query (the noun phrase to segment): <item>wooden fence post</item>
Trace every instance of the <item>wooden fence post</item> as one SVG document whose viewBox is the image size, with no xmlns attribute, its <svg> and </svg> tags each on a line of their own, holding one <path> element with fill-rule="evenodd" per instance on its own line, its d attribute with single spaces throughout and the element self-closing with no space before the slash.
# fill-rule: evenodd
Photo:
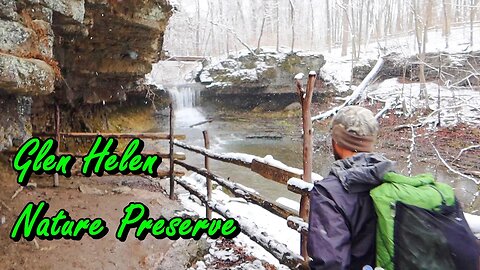
<svg viewBox="0 0 480 270">
<path fill-rule="evenodd" d="M 296 77 L 297 92 L 300 98 L 300 103 L 302 106 L 303 138 L 303 180 L 307 182 L 312 182 L 313 158 L 313 132 L 310 107 L 311 104 L 316 77 L 316 73 L 312 70 L 309 74 L 306 91 L 302 88 L 301 78 Z M 302 195 L 300 202 L 300 207 L 299 216 L 306 222 L 308 222 L 309 208 L 310 203 L 308 196 Z M 301 254 L 306 262 L 308 262 L 309 258 L 307 250 L 307 236 L 302 233 L 301 236 Z"/>
<path fill-rule="evenodd" d="M 173 105 L 171 102 L 169 105 L 169 112 L 170 110 L 169 119 L 169 158 L 170 164 L 169 168 L 170 184 L 170 192 L 169 197 L 171 200 L 175 199 L 174 188 L 174 151 L 173 153 L 174 145 L 174 141 L 173 143 L 174 137 L 174 128 L 173 121 L 174 114 Z"/>
<path fill-rule="evenodd" d="M 212 185 L 212 181 L 210 177 L 206 176 L 207 195 L 207 199 L 209 203 L 211 201 Z M 208 131 L 204 130 L 203 133 L 205 149 L 209 149 L 210 144 L 209 141 Z M 212 211 L 207 202 L 206 207 L 206 215 L 207 219 L 211 219 L 212 217 Z M 209 172 L 210 172 L 209 163 L 209 159 L 205 154 L 205 169 Z"/>
<path fill-rule="evenodd" d="M 55 106 L 55 126 L 55 132 L 56 140 L 58 144 L 57 148 L 55 151 L 55 155 L 59 156 L 60 154 L 60 144 L 61 146 L 60 137 L 60 112 L 58 103 L 56 103 Z M 59 177 L 58 173 L 55 173 L 53 177 L 53 185 L 54 187 L 58 187 L 59 185 Z"/>
</svg>

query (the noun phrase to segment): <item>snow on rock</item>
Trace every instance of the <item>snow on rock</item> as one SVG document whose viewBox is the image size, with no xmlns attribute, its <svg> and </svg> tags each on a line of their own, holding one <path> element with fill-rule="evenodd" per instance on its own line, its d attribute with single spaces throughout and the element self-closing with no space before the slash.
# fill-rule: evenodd
<svg viewBox="0 0 480 270">
<path fill-rule="evenodd" d="M 213 83 L 213 78 L 212 80 L 210 73 L 208 71 L 204 71 L 206 72 L 202 72 L 199 76 L 199 79 L 201 83 L 203 83 L 208 84 Z"/>
</svg>

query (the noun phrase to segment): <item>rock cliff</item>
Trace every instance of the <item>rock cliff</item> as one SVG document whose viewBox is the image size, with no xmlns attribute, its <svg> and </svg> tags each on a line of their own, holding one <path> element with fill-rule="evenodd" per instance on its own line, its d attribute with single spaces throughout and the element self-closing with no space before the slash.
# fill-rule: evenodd
<svg viewBox="0 0 480 270">
<path fill-rule="evenodd" d="M 324 57 L 320 55 L 301 53 L 283 53 L 263 51 L 256 54 L 249 53 L 236 56 L 231 56 L 227 59 L 204 64 L 203 68 L 198 75 L 198 80 L 202 83 L 206 85 L 206 90 L 202 91 L 202 101 L 208 103 L 212 103 L 226 107 L 236 109 L 255 109 L 262 111 L 278 110 L 283 109 L 292 103 L 298 101 L 293 79 L 296 73 L 307 73 L 312 70 L 319 72 L 321 68 L 325 63 Z M 318 98 L 318 91 L 314 96 Z"/>
<path fill-rule="evenodd" d="M 31 119 L 34 114 L 35 127 L 49 126 L 54 103 L 59 103 L 63 112 L 74 111 L 76 107 L 97 106 L 96 104 L 115 104 L 126 101 L 128 96 L 143 89 L 141 81 L 146 73 L 150 72 L 152 63 L 158 61 L 162 48 L 164 32 L 173 8 L 165 0 L 0 0 L 0 103 L 2 110 L 0 117 L 0 150 L 17 145 L 30 136 L 32 129 Z M 67 122 L 75 121 L 75 117 Z"/>
</svg>

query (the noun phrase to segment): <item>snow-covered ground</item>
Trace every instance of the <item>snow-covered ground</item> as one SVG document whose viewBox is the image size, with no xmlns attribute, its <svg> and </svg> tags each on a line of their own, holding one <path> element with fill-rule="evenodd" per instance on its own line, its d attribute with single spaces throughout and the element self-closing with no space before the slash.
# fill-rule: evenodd
<svg viewBox="0 0 480 270">
<path fill-rule="evenodd" d="M 424 121 L 434 125 L 438 112 L 437 98 L 440 91 L 440 109 L 442 125 L 453 125 L 462 122 L 476 125 L 480 125 L 480 91 L 467 88 L 453 87 L 448 80 L 443 86 L 432 83 L 426 83 L 426 92 L 428 96 L 428 108 L 434 112 L 428 117 Z M 398 113 L 412 114 L 415 110 L 426 108 L 427 104 L 420 94 L 420 83 L 401 83 L 394 78 L 383 81 L 377 85 L 370 85 L 363 94 L 371 100 L 394 103 Z M 480 50 L 480 35 L 474 35 L 473 47 L 469 45 L 470 34 L 463 27 L 453 28 L 449 40 L 449 47 L 445 49 L 445 39 L 442 35 L 440 30 L 430 30 L 426 47 L 426 53 L 447 53 L 454 54 Z M 362 49 L 361 58 L 353 63 L 355 65 L 365 65 L 369 61 L 377 59 L 380 55 L 384 55 L 394 52 L 406 58 L 416 55 L 418 51 L 414 36 L 398 36 L 372 43 Z M 352 62 L 351 55 L 339 57 L 341 48 L 334 48 L 331 53 L 324 54 L 327 63 L 321 69 L 322 77 L 334 85 L 339 92 L 356 89 L 356 85 L 350 85 L 352 75 Z M 474 28 L 475 34 L 480 30 L 480 26 Z M 459 80 L 463 78 L 455 78 Z"/>
<path fill-rule="evenodd" d="M 286 220 L 277 216 L 254 204 L 251 204 L 242 199 L 237 198 L 233 198 L 223 192 L 221 187 L 218 186 L 213 190 L 212 199 L 223 204 L 233 213 L 256 224 L 260 230 L 266 233 L 285 245 L 289 249 L 298 254 L 300 249 L 300 234 L 296 231 L 289 228 Z M 288 269 L 288 267 L 282 266 L 273 256 L 242 233 L 238 237 L 234 238 L 235 243 L 240 246 L 244 247 L 245 251 L 250 254 L 275 266 L 279 269 Z M 187 210 L 196 212 L 201 217 L 205 217 L 205 207 L 200 205 L 197 199 L 193 199 L 188 193 L 178 195 L 180 200 Z M 182 178 L 201 193 L 206 195 L 206 179 L 202 176 L 197 174 L 193 174 Z M 212 247 L 209 253 L 205 257 L 203 262 L 196 265 L 195 269 L 205 269 L 203 265 L 212 262 L 216 257 L 229 256 L 235 255 L 220 249 Z M 241 269 L 265 269 L 254 260 L 253 262 L 244 262 Z M 220 218 L 220 216 L 213 212 L 213 218 Z M 209 241 L 212 246 L 216 241 Z"/>
<path fill-rule="evenodd" d="M 438 118 L 438 111 L 440 112 L 442 126 L 450 126 L 461 122 L 480 125 L 480 91 L 473 90 L 466 88 L 453 90 L 447 87 L 441 86 L 430 82 L 425 84 L 425 89 L 428 94 L 428 106 L 433 112 L 421 122 L 435 126 Z M 419 98 L 421 89 L 421 83 L 414 83 L 404 84 L 399 82 L 397 78 L 393 78 L 381 82 L 378 86 L 372 87 L 368 94 L 371 100 L 375 100 L 384 102 L 388 101 L 398 103 L 398 112 L 402 113 L 402 103 L 404 104 L 408 115 L 418 109 L 425 108 L 426 104 L 424 99 Z M 438 110 L 438 97 L 440 93 L 440 110 Z"/>
<path fill-rule="evenodd" d="M 434 29 L 429 31 L 426 46 L 426 53 L 444 52 L 450 54 L 480 50 L 480 26 L 474 26 L 473 46 L 469 46 L 470 32 L 463 27 L 455 27 L 451 29 L 451 34 L 449 38 L 449 47 L 445 49 L 445 37 L 443 37 L 441 29 Z M 369 62 L 367 60 L 375 60 L 381 55 L 385 55 L 394 52 L 403 57 L 415 56 L 418 52 L 418 47 L 414 35 L 410 35 L 399 35 L 377 41 L 372 41 L 366 46 L 362 46 L 361 51 L 360 59 L 354 62 L 354 65 L 362 65 Z M 351 78 L 352 62 L 351 52 L 348 52 L 346 56 L 341 57 L 341 47 L 331 49 L 331 53 L 321 52 L 325 57 L 326 63 L 322 68 L 321 73 L 322 77 L 332 82 L 337 87 L 338 91 L 348 91 Z"/>
</svg>

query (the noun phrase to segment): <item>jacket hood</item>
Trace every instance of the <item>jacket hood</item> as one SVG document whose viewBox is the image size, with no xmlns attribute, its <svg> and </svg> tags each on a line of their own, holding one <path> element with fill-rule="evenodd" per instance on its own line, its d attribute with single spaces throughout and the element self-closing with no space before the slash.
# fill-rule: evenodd
<svg viewBox="0 0 480 270">
<path fill-rule="evenodd" d="M 359 153 L 350 158 L 334 161 L 330 174 L 332 174 L 338 178 L 347 192 L 352 193 L 356 193 L 368 191 L 381 184 L 385 173 L 394 171 L 395 166 L 395 162 L 389 160 L 380 154 L 372 153 Z"/>
</svg>

